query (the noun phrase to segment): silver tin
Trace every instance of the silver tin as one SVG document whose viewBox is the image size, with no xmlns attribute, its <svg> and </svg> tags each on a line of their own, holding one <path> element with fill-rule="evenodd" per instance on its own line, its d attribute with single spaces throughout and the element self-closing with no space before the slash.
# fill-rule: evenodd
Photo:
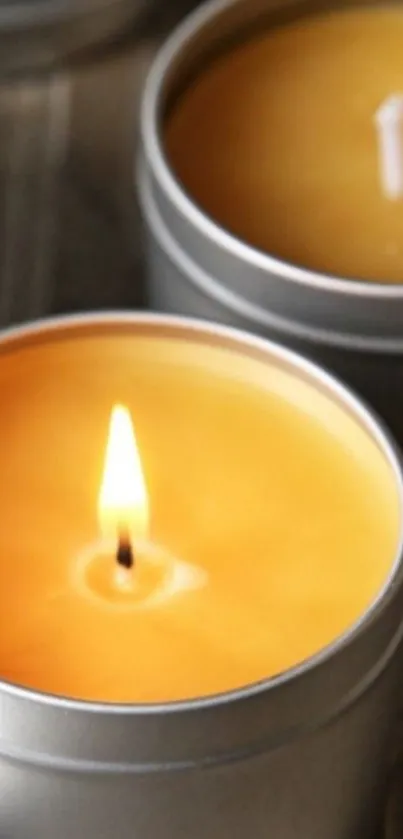
<svg viewBox="0 0 403 839">
<path fill-rule="evenodd" d="M 117 705 L 81 702 L 41 694 L 1 681 L 0 687 L 0 836 L 9 839 L 184 839 L 244 839 L 270 837 L 285 839 L 371 839 L 379 826 L 389 767 L 389 738 L 396 711 L 400 656 L 396 655 L 402 638 L 403 602 L 402 540 L 387 583 L 369 609 L 346 634 L 308 661 L 275 678 L 223 696 L 163 705 Z M 279 346 L 228 328 L 174 317 L 114 314 L 49 321 L 2 333 L 0 353 L 10 353 L 22 346 L 54 337 L 80 336 L 112 331 L 119 337 L 126 330 L 154 335 L 170 335 L 215 346 L 233 347 L 307 380 L 335 401 L 359 423 L 378 446 L 394 473 L 403 514 L 403 475 L 393 444 L 369 411 L 342 385 L 306 360 Z"/>
<path fill-rule="evenodd" d="M 141 119 L 142 148 L 139 173 L 140 199 L 148 237 L 149 295 L 151 306 L 158 310 L 198 316 L 234 325 L 283 342 L 330 366 L 362 391 L 374 404 L 403 439 L 403 418 L 399 409 L 403 387 L 403 286 L 354 281 L 312 272 L 278 260 L 249 246 L 228 233 L 201 211 L 181 187 L 165 158 L 161 128 L 166 113 L 189 81 L 216 54 L 258 27 L 273 25 L 329 7 L 335 8 L 331 0 L 214 0 L 192 13 L 176 30 L 161 49 L 152 67 L 144 90 Z M 340 7 L 351 5 L 350 0 L 341 0 Z"/>
</svg>

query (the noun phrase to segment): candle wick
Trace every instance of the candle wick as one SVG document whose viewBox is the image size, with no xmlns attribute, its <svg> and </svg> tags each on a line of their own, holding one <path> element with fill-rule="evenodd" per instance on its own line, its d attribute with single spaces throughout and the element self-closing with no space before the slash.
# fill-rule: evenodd
<svg viewBox="0 0 403 839">
<path fill-rule="evenodd" d="M 131 543 L 129 537 L 126 533 L 120 532 L 119 537 L 118 546 L 116 555 L 117 563 L 122 567 L 127 569 L 131 569 L 134 565 L 135 560 L 133 551 Z"/>
</svg>

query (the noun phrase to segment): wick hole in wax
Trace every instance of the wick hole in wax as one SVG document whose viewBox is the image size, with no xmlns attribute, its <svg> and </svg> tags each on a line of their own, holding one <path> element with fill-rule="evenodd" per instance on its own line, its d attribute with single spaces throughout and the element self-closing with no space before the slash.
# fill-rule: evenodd
<svg viewBox="0 0 403 839">
<path fill-rule="evenodd" d="M 101 540 L 87 547 L 80 555 L 74 565 L 75 582 L 84 596 L 89 597 L 100 604 L 138 610 L 154 608 L 187 591 L 198 589 L 206 585 L 207 575 L 205 571 L 174 556 L 160 546 L 147 541 L 136 542 L 132 549 L 134 562 L 130 563 L 125 553 L 124 562 L 117 561 L 117 545 L 111 541 Z"/>
</svg>

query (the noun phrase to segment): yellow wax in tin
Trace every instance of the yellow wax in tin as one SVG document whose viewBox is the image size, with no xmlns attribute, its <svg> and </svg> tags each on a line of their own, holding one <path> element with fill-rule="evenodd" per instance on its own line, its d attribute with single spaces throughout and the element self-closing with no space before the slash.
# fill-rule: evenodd
<svg viewBox="0 0 403 839">
<path fill-rule="evenodd" d="M 345 277 L 398 283 L 403 282 L 403 200 L 390 200 L 384 193 L 380 176 L 378 139 L 374 116 L 381 105 L 391 94 L 403 92 L 403 11 L 398 5 L 382 8 L 354 8 L 310 17 L 264 32 L 219 58 L 199 76 L 176 105 L 167 122 L 164 139 L 169 162 L 188 193 L 207 214 L 240 239 L 276 257 L 304 267 Z"/>
<path fill-rule="evenodd" d="M 84 338 L 67 335 L 32 346 L 17 347 L 0 356 L 0 513 L 0 678 L 43 691 L 82 699 L 121 702 L 157 702 L 194 698 L 234 689 L 279 673 L 316 653 L 352 625 L 373 601 L 388 575 L 397 545 L 399 516 L 396 482 L 382 454 L 357 423 L 325 396 L 297 377 L 239 351 L 204 346 L 190 340 L 146 337 L 117 329 L 115 333 Z M 99 537 L 97 506 L 111 406 L 119 398 L 133 418 L 150 506 L 149 545 L 139 552 L 139 584 L 134 594 L 116 585 L 113 556 L 90 554 Z M 160 594 L 165 563 L 173 561 L 200 574 L 193 583 L 150 600 L 149 593 Z"/>
</svg>

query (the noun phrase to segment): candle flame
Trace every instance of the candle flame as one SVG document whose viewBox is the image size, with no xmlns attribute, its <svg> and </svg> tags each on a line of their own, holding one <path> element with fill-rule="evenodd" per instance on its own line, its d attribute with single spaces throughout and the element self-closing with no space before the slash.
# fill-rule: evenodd
<svg viewBox="0 0 403 839">
<path fill-rule="evenodd" d="M 122 533 L 132 541 L 147 537 L 149 522 L 149 509 L 147 491 L 132 422 L 129 410 L 124 405 L 117 405 L 112 409 L 106 452 L 104 471 L 98 502 L 98 512 L 101 529 L 105 538 L 112 538 L 117 540 Z"/>
</svg>

